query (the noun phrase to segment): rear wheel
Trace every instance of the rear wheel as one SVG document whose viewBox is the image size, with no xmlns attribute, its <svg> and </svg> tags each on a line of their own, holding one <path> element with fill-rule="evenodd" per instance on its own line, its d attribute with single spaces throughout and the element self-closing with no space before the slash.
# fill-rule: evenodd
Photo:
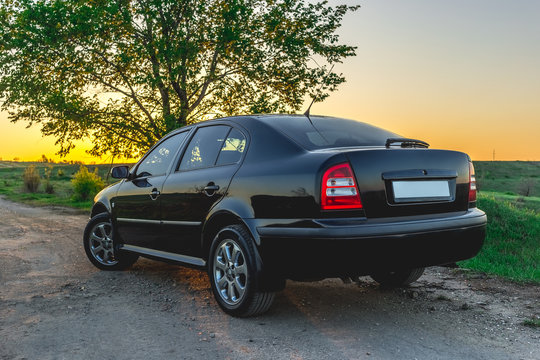
<svg viewBox="0 0 540 360">
<path fill-rule="evenodd" d="M 419 279 L 424 272 L 424 268 L 417 268 L 413 269 L 408 269 L 395 271 L 379 272 L 370 275 L 372 279 L 379 283 L 381 286 L 388 287 L 395 287 L 406 286 Z"/>
<path fill-rule="evenodd" d="M 95 216 L 90 220 L 85 229 L 83 239 L 83 245 L 88 258 L 97 268 L 104 270 L 121 270 L 130 266 L 138 259 L 138 255 L 126 253 L 118 253 L 114 251 L 113 236 L 113 231 L 109 213 L 102 213 Z"/>
<path fill-rule="evenodd" d="M 222 229 L 214 239 L 210 250 L 209 265 L 209 276 L 213 293 L 220 307 L 227 313 L 233 316 L 242 317 L 254 316 L 266 312 L 270 307 L 274 299 L 274 292 L 258 291 L 257 287 L 255 253 L 253 239 L 247 230 L 242 225 L 231 225 Z"/>
</svg>

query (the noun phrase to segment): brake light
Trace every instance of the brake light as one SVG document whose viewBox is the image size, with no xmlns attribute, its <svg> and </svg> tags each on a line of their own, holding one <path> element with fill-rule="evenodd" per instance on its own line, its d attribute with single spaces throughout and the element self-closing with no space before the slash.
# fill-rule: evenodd
<svg viewBox="0 0 540 360">
<path fill-rule="evenodd" d="M 351 167 L 348 163 L 344 163 L 330 167 L 323 175 L 321 190 L 321 210 L 327 210 L 352 209 L 362 209 L 362 204 Z"/>
<path fill-rule="evenodd" d="M 469 162 L 469 202 L 475 202 L 477 197 L 477 191 L 475 173 L 474 167 L 472 162 Z"/>
</svg>

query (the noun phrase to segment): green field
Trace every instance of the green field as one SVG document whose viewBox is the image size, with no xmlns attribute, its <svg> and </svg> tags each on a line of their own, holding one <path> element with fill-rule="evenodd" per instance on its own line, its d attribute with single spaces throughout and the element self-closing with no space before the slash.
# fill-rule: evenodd
<svg viewBox="0 0 540 360">
<path fill-rule="evenodd" d="M 505 277 L 520 282 L 533 282 L 540 283 L 540 162 L 515 161 L 511 162 L 486 162 L 475 162 L 476 176 L 479 190 L 478 197 L 478 207 L 486 212 L 488 216 L 487 236 L 483 249 L 475 258 L 461 262 L 459 266 Z M 12 200 L 37 205 L 69 206 L 89 212 L 93 201 L 78 201 L 74 199 L 71 179 L 79 169 L 79 165 L 71 164 L 59 164 L 4 162 L 0 161 L 0 194 Z M 54 194 L 47 194 L 44 188 L 45 180 L 43 179 L 37 193 L 24 192 L 22 178 L 25 168 L 32 164 L 36 165 L 42 177 L 44 177 L 46 168 L 50 169 L 50 182 L 54 189 Z M 88 165 L 90 172 L 97 168 L 100 176 L 105 179 L 110 165 Z M 107 183 L 112 183 L 114 179 L 109 179 Z"/>
<path fill-rule="evenodd" d="M 497 192 L 509 195 L 519 195 L 523 196 L 527 195 L 525 190 L 530 189 L 528 196 L 536 196 L 540 197 L 540 162 L 526 161 L 510 161 L 504 162 L 480 161 L 474 163 L 476 172 L 477 184 L 480 191 L 488 191 Z"/>
<path fill-rule="evenodd" d="M 29 162 L 18 162 L 0 161 L 0 194 L 11 200 L 39 206 L 67 206 L 79 209 L 89 213 L 92 205 L 92 199 L 85 201 L 79 201 L 74 198 L 74 193 L 71 181 L 75 173 L 79 171 L 80 165 L 76 164 L 61 164 Z M 24 190 L 23 181 L 23 175 L 26 168 L 31 165 L 36 166 L 42 179 L 37 192 L 31 193 Z M 98 173 L 105 181 L 110 165 L 86 165 L 89 170 L 93 172 L 96 167 L 98 169 Z M 46 168 L 50 173 L 49 181 L 55 191 L 51 194 L 46 193 L 45 188 L 46 180 L 45 178 Z M 117 180 L 109 178 L 108 183 L 111 184 Z"/>
</svg>

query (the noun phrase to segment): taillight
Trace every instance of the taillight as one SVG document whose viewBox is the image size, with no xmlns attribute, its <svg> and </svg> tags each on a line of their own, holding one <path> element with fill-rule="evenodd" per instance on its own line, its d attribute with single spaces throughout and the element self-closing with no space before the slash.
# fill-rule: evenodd
<svg viewBox="0 0 540 360">
<path fill-rule="evenodd" d="M 477 191 L 475 173 L 474 167 L 472 162 L 469 162 L 469 194 L 468 201 L 471 202 L 475 202 L 477 197 Z"/>
<path fill-rule="evenodd" d="M 358 188 L 355 183 L 354 175 L 350 166 L 348 163 L 345 163 L 333 166 L 324 173 L 322 181 L 321 194 L 321 210 L 361 209 L 362 205 L 359 194 Z"/>
</svg>

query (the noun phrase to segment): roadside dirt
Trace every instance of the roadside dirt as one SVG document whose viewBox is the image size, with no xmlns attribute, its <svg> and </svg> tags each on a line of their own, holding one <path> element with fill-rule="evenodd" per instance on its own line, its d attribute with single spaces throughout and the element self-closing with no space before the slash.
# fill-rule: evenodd
<svg viewBox="0 0 540 360">
<path fill-rule="evenodd" d="M 211 294 L 206 273 L 144 259 L 140 259 L 130 270 L 122 272 L 102 272 L 93 267 L 85 257 L 81 237 L 88 217 L 63 208 L 34 208 L 0 199 L 0 359 L 344 359 L 540 359 L 540 329 L 523 325 L 524 320 L 540 317 L 540 286 L 516 284 L 496 278 L 445 268 L 432 268 L 416 283 L 407 289 L 383 290 L 366 277 L 357 283 L 345 284 L 337 278 L 310 283 L 288 282 L 285 290 L 278 295 L 270 312 L 257 318 L 243 319 L 231 318 L 220 311 Z"/>
</svg>

